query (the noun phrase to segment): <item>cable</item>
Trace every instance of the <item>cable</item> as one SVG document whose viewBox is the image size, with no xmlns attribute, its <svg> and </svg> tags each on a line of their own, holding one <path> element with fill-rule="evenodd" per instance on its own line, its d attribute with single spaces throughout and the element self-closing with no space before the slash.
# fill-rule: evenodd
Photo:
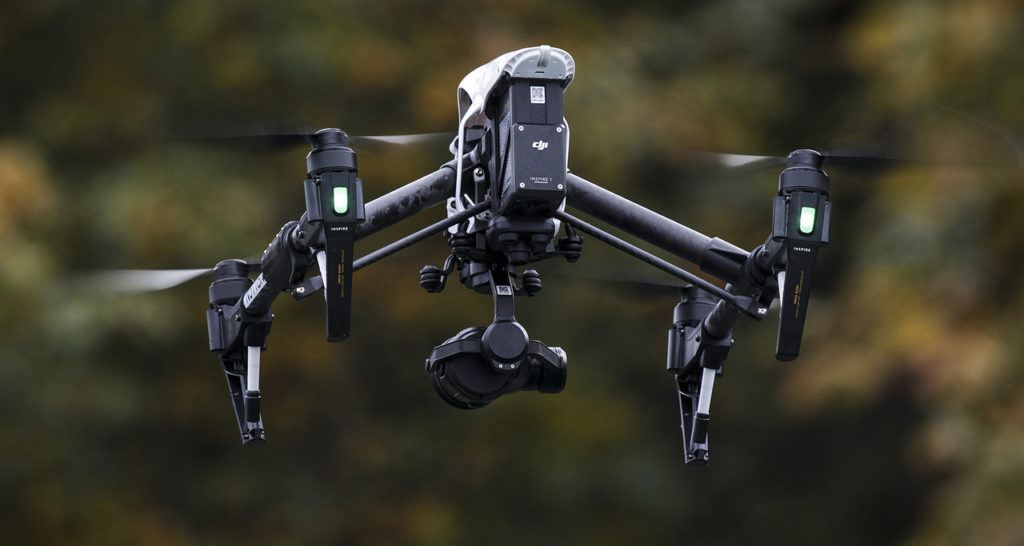
<svg viewBox="0 0 1024 546">
<path fill-rule="evenodd" d="M 463 158 L 464 150 L 465 126 L 471 116 L 476 115 L 482 110 L 482 107 L 473 107 L 478 103 L 474 102 L 470 106 L 466 113 L 461 119 L 459 125 L 458 143 L 456 155 L 457 160 L 456 171 L 455 200 L 455 206 L 458 211 L 462 212 L 465 208 L 461 198 L 462 192 Z"/>
</svg>

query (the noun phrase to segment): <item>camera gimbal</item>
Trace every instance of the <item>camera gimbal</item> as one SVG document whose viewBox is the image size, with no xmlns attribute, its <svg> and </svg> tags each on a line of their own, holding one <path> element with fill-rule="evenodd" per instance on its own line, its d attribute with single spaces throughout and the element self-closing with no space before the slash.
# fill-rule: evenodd
<svg viewBox="0 0 1024 546">
<path fill-rule="evenodd" d="M 514 285 L 508 271 L 492 270 L 490 286 L 494 297 L 495 315 L 492 324 L 486 328 L 478 327 L 466 329 L 434 349 L 426 362 L 426 368 L 435 390 L 446 402 L 459 409 L 475 409 L 482 408 L 501 395 L 521 390 L 534 390 L 544 393 L 558 393 L 564 388 L 567 374 L 567 356 L 560 347 L 548 347 L 537 340 L 529 340 L 526 331 L 513 317 Z"/>
</svg>

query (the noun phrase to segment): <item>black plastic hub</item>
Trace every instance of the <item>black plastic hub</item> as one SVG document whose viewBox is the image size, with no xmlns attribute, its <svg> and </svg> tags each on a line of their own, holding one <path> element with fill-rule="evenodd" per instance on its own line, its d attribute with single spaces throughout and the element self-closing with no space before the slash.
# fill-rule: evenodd
<svg viewBox="0 0 1024 546">
<path fill-rule="evenodd" d="M 356 156 L 349 146 L 348 136 L 345 132 L 335 128 L 320 129 L 313 135 L 312 150 L 307 157 L 307 167 L 309 176 L 315 176 L 328 171 L 347 170 L 356 171 Z"/>
</svg>

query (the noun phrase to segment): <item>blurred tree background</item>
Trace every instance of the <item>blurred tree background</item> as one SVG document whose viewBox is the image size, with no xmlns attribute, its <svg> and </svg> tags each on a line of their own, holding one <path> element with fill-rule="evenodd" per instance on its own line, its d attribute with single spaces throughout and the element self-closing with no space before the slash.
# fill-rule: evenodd
<svg viewBox="0 0 1024 546">
<path fill-rule="evenodd" d="M 1024 9 L 1017 0 L 893 1 L 544 2 L 537 0 L 422 2 L 67 2 L 4 2 L 0 24 L 0 278 L 0 536 L 9 544 L 1006 544 L 1024 544 L 1024 337 L 1020 336 L 1024 290 L 1015 281 L 1024 256 L 1024 191 L 1020 149 L 1024 128 Z M 421 366 L 430 349 L 463 327 L 489 323 L 491 300 L 454 285 L 438 296 L 417 287 L 418 267 L 443 260 L 447 250 L 439 237 L 358 273 L 353 339 L 329 346 L 323 339 L 321 303 L 280 298 L 264 367 L 264 408 L 270 443 L 242 450 L 217 359 L 206 351 L 206 282 L 140 296 L 101 292 L 80 281 L 93 268 L 208 267 L 220 259 L 255 255 L 302 208 L 303 146 L 272 153 L 177 141 L 164 136 L 292 119 L 367 134 L 455 130 L 455 87 L 466 72 L 503 52 L 543 42 L 571 51 L 579 69 L 566 97 L 574 171 L 702 231 L 750 249 L 766 237 L 777 170 L 717 168 L 685 150 L 783 154 L 795 148 L 856 148 L 933 160 L 859 169 L 833 167 L 833 244 L 824 251 L 802 358 L 786 365 L 772 360 L 775 323 L 740 323 L 725 376 L 714 393 L 711 467 L 684 468 L 672 379 L 663 369 L 665 336 L 676 299 L 568 276 L 647 273 L 643 265 L 589 240 L 580 264 L 541 263 L 546 289 L 516 310 L 531 336 L 568 350 L 570 383 L 561 395 L 516 394 L 475 413 L 453 410 L 435 396 Z M 359 159 L 369 198 L 435 169 L 448 156 L 444 146 L 366 149 Z M 368 250 L 441 217 L 436 209 L 359 245 Z"/>
</svg>

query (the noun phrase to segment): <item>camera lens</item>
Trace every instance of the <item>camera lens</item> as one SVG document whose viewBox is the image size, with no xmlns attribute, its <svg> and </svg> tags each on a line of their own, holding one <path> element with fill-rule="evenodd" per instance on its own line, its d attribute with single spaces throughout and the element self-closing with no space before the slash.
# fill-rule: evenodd
<svg viewBox="0 0 1024 546">
<path fill-rule="evenodd" d="M 448 404 L 461 409 L 479 409 L 506 392 L 509 384 L 514 378 L 513 374 L 497 372 L 483 357 L 481 339 L 485 329 L 480 327 L 466 329 L 451 338 L 434 350 L 428 362 L 428 370 L 435 390 Z"/>
<path fill-rule="evenodd" d="M 539 393 L 557 393 L 562 391 L 566 383 L 567 375 L 567 355 L 561 347 L 546 347 L 538 342 L 534 342 L 540 347 L 530 347 L 537 350 L 531 352 L 529 356 L 531 376 L 530 386 L 525 389 L 530 390 L 536 389 Z M 545 351 L 551 353 L 542 357 L 541 354 Z"/>
</svg>

